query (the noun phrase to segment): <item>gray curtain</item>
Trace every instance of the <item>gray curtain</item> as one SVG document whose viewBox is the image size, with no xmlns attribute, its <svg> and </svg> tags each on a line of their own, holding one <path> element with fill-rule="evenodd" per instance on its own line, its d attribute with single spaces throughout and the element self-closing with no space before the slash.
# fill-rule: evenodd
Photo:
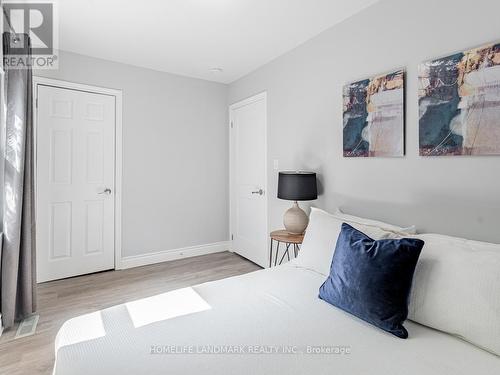
<svg viewBox="0 0 500 375">
<path fill-rule="evenodd" d="M 34 148 L 32 90 L 32 68 L 14 69 L 5 68 L 5 96 L 6 105 L 4 170 L 3 199 L 3 241 L 1 255 L 1 265 L 0 272 L 1 276 L 0 293 L 2 318 L 5 329 L 13 326 L 15 321 L 23 318 L 35 312 L 36 308 L 35 224 L 34 201 Z M 23 48 L 23 55 L 31 56 L 30 38 L 26 35 L 22 34 L 3 33 L 3 40 L 4 56 L 9 54 L 10 47 Z"/>
</svg>

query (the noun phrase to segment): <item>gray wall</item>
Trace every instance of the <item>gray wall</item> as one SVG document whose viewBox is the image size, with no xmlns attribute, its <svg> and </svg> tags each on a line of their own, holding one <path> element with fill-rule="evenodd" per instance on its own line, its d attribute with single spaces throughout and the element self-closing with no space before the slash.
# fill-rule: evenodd
<svg viewBox="0 0 500 375">
<path fill-rule="evenodd" d="M 61 52 L 58 71 L 36 71 L 36 75 L 123 90 L 123 160 L 122 255 L 128 256 L 228 240 L 228 164 L 227 85 L 193 79 L 88 57 L 71 53 Z"/>
<path fill-rule="evenodd" d="M 447 157 L 421 158 L 418 152 L 417 64 L 422 61 L 499 39 L 500 31 L 498 20 L 500 1 L 479 0 L 469 3 L 453 0 L 422 0 L 418 1 L 384 0 L 359 14 L 328 30 L 305 44 L 230 85 L 228 102 L 232 103 L 267 89 L 268 95 L 269 207 L 271 228 L 281 227 L 281 216 L 290 203 L 276 200 L 277 174 L 273 169 L 273 159 L 279 159 L 280 169 L 304 169 L 318 171 L 323 193 L 315 205 L 330 210 L 337 206 L 345 207 L 346 211 L 404 225 L 416 224 L 421 231 L 432 231 L 500 243 L 500 157 Z M 399 67 L 407 67 L 407 157 L 398 159 L 348 159 L 342 157 L 342 86 L 347 82 Z"/>
</svg>

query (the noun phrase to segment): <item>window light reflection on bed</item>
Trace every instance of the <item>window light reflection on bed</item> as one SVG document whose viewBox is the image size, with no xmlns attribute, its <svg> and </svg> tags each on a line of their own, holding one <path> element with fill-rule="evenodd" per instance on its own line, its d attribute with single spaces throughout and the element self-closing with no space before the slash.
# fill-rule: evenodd
<svg viewBox="0 0 500 375">
<path fill-rule="evenodd" d="M 191 288 L 183 288 L 151 297 L 131 302 L 125 304 L 130 317 L 135 328 L 138 328 L 153 323 L 193 313 L 209 310 L 211 307 L 198 293 Z"/>
<path fill-rule="evenodd" d="M 102 319 L 101 312 L 98 311 L 93 313 L 87 314 L 74 319 L 70 319 L 69 321 L 65 322 L 58 334 L 55 341 L 56 353 L 58 348 L 72 345 L 97 339 L 105 336 L 106 334 Z"/>
</svg>

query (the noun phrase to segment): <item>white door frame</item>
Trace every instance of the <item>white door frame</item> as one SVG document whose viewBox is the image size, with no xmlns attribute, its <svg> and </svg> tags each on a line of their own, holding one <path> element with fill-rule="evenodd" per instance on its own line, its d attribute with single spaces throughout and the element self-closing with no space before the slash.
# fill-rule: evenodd
<svg viewBox="0 0 500 375">
<path fill-rule="evenodd" d="M 235 188 L 234 183 L 233 169 L 234 163 L 233 157 L 234 141 L 233 136 L 234 132 L 232 130 L 233 116 L 232 114 L 234 110 L 260 100 L 264 100 L 265 112 L 266 112 L 265 121 L 265 156 L 264 154 L 265 160 L 264 170 L 265 176 L 265 184 L 264 188 L 265 194 L 265 226 L 269 232 L 268 203 L 269 198 L 268 179 L 268 130 L 267 96 L 267 91 L 265 91 L 237 102 L 230 105 L 228 110 L 229 114 L 229 224 L 230 246 L 230 250 L 234 252 L 233 245 L 233 230 L 234 226 L 233 207 L 235 206 L 234 197 Z M 266 245 L 267 256 L 269 257 L 269 249 Z"/>
<path fill-rule="evenodd" d="M 122 235 L 122 215 L 122 146 L 122 90 L 101 87 L 42 77 L 38 76 L 33 76 L 33 90 L 34 112 L 33 120 L 34 130 L 35 176 L 35 208 L 37 205 L 37 185 L 36 181 L 37 171 L 37 116 L 38 108 L 37 104 L 38 92 L 38 86 L 46 86 L 69 89 L 91 93 L 107 95 L 115 97 L 115 167 L 114 178 L 115 182 L 114 199 L 115 210 L 114 217 L 114 258 L 115 260 L 114 269 L 122 269 Z"/>
</svg>

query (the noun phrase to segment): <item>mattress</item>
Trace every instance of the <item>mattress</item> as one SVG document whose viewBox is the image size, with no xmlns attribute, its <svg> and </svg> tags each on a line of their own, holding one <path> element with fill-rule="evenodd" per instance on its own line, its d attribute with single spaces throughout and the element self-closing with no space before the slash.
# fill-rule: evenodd
<svg viewBox="0 0 500 375">
<path fill-rule="evenodd" d="M 409 332 L 409 339 L 402 340 L 380 330 L 318 299 L 318 290 L 325 277 L 318 273 L 298 266 L 293 263 L 240 276 L 203 284 L 128 303 L 71 319 L 64 324 L 57 335 L 55 346 L 56 356 L 54 375 L 123 374 L 139 374 L 143 375 L 168 374 L 327 374 L 358 375 L 363 374 L 398 375 L 421 375 L 500 374 L 500 358 L 450 335 L 407 321 L 405 325 Z"/>
</svg>

